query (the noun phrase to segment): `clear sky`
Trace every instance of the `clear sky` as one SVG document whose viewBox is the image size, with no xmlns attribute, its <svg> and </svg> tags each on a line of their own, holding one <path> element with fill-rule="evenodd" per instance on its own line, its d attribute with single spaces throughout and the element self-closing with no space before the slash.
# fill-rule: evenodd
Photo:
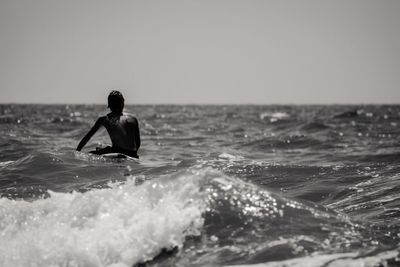
<svg viewBox="0 0 400 267">
<path fill-rule="evenodd" d="M 275 0 L 142 0 L 0 0 L 0 102 L 47 103 L 104 103 L 110 89 L 120 89 L 124 94 L 127 102 L 132 104 L 159 103 L 283 104 L 346 103 L 400 103 L 400 0 Z"/>
</svg>

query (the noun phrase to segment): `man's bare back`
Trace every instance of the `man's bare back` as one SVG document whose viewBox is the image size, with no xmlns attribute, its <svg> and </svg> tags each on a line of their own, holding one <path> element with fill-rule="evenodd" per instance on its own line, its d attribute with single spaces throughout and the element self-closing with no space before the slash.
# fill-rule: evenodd
<svg viewBox="0 0 400 267">
<path fill-rule="evenodd" d="M 136 118 L 129 114 L 125 114 L 117 115 L 110 113 L 105 116 L 100 118 L 99 117 L 100 122 L 107 130 L 110 136 L 112 143 L 113 147 L 117 147 L 128 150 L 137 151 L 140 145 L 138 122 Z"/>
</svg>

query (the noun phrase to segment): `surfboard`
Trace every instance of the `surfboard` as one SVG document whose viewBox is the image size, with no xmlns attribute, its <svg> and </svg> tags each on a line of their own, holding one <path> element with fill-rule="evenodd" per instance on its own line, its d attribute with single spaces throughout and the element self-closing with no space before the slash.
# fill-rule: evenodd
<svg viewBox="0 0 400 267">
<path fill-rule="evenodd" d="M 109 153 L 100 155 L 98 155 L 108 159 L 129 159 L 136 160 L 136 158 L 131 157 L 127 155 L 120 153 Z"/>
</svg>

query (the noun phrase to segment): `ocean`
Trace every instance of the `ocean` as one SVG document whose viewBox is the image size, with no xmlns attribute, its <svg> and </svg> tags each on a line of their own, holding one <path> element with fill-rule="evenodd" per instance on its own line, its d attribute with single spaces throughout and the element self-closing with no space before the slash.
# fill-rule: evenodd
<svg viewBox="0 0 400 267">
<path fill-rule="evenodd" d="M 332 105 L 310 106 L 283 105 L 271 106 L 243 105 L 127 105 L 124 110 L 135 115 L 139 120 L 142 143 L 139 153 L 140 159 L 107 159 L 87 153 L 90 149 L 111 144 L 105 129 L 99 131 L 81 152 L 74 151 L 79 142 L 99 116 L 108 113 L 105 105 L 3 105 L 0 110 L 0 267 L 27 266 L 237 266 L 399 266 L 400 214 L 400 106 L 379 105 L 349 106 Z"/>
</svg>

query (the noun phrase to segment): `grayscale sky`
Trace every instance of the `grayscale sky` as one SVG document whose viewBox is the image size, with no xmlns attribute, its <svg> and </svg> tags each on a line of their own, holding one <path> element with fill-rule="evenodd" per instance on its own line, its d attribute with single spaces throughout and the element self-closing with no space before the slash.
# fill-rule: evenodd
<svg viewBox="0 0 400 267">
<path fill-rule="evenodd" d="M 128 0 L 0 0 L 0 102 L 47 103 L 104 103 L 110 89 L 121 89 L 128 103 L 178 103 L 286 104 L 319 103 L 400 103 L 400 0 L 279 0 L 275 1 L 261 0 L 144 0 L 140 1 Z"/>
</svg>

